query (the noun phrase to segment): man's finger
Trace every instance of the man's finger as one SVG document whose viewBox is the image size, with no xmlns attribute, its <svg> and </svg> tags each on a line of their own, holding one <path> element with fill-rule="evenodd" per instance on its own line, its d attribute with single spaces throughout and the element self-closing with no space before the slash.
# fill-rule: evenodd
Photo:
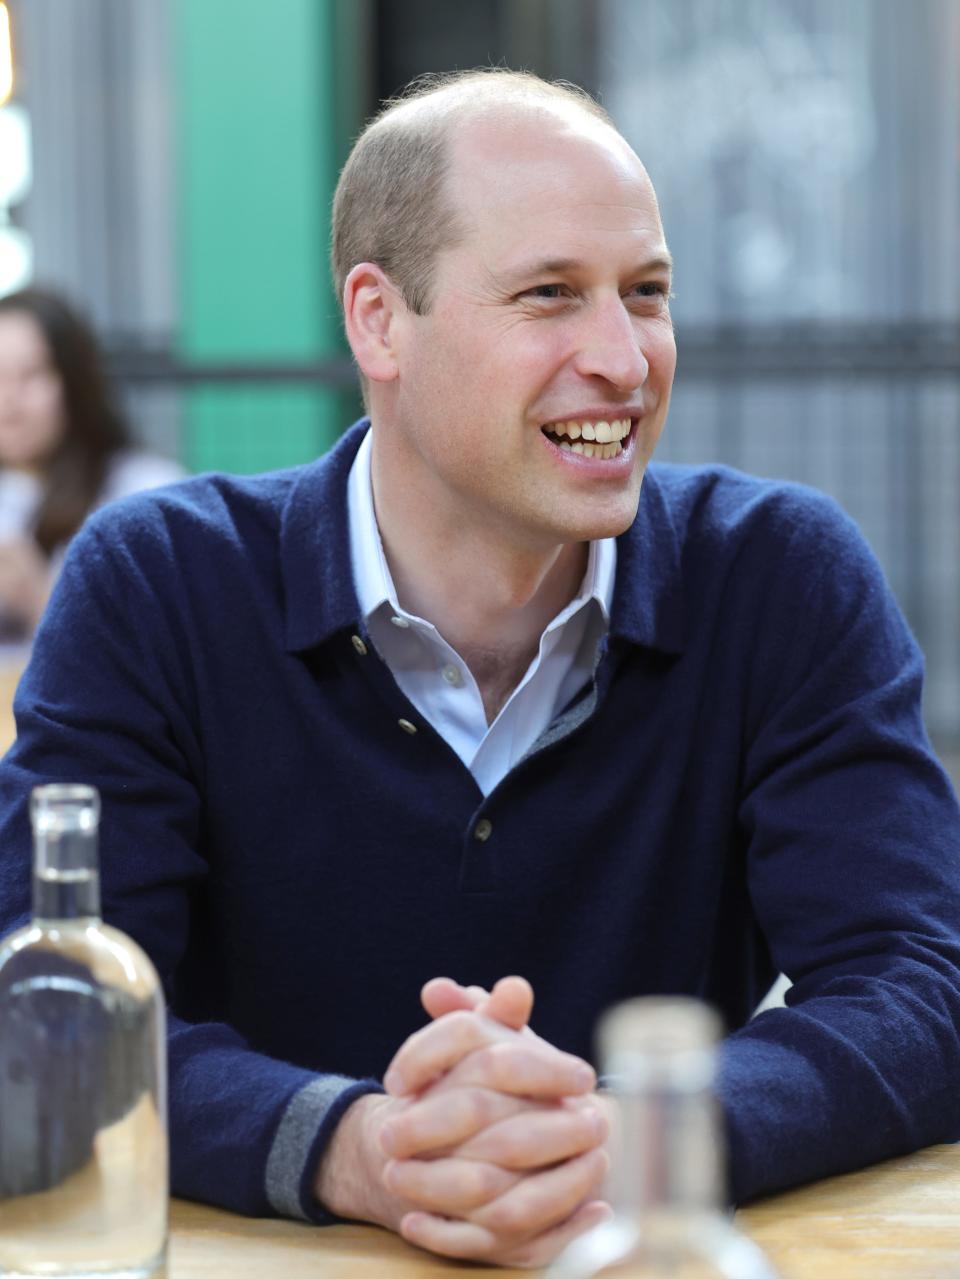
<svg viewBox="0 0 960 1279">
<path fill-rule="evenodd" d="M 400 1222 L 400 1234 L 410 1242 L 440 1254 L 458 1258 L 501 1262 L 525 1249 L 533 1250 L 538 1238 L 571 1221 L 582 1205 L 595 1199 L 607 1167 L 606 1155 L 601 1151 L 592 1152 L 544 1172 L 522 1178 L 514 1187 L 467 1219 L 459 1220 L 420 1211 L 406 1214 Z"/>
<path fill-rule="evenodd" d="M 548 1265 L 577 1237 L 613 1218 L 613 1211 L 609 1204 L 602 1200 L 592 1200 L 580 1206 L 567 1221 L 527 1242 L 514 1251 L 498 1258 L 499 1264 L 523 1268 L 539 1268 Z"/>
<path fill-rule="evenodd" d="M 456 1155 L 447 1158 L 390 1160 L 383 1170 L 383 1183 L 390 1192 L 428 1212 L 446 1216 L 461 1216 L 489 1202 L 513 1187 L 519 1181 L 522 1174 L 476 1160 L 459 1159 Z"/>
<path fill-rule="evenodd" d="M 599 1110 L 587 1108 L 576 1110 L 557 1106 L 547 1109 L 527 1110 L 485 1127 L 457 1147 L 456 1154 L 461 1159 L 481 1160 L 509 1170 L 527 1171 L 546 1167 L 585 1153 L 602 1144 L 608 1133 L 607 1119 Z"/>
<path fill-rule="evenodd" d="M 449 977 L 438 977 L 426 982 L 421 991 L 421 1004 L 432 1020 L 456 1011 L 472 1011 L 483 1001 L 489 997 L 489 992 L 478 986 L 464 987 Z"/>
<path fill-rule="evenodd" d="M 433 1020 L 455 1011 L 476 1011 L 513 1029 L 523 1030 L 529 1022 L 533 1004 L 533 991 L 527 979 L 517 976 L 509 976 L 499 980 L 490 992 L 479 986 L 464 987 L 448 977 L 435 978 L 425 984 L 421 992 L 421 1003 Z"/>
<path fill-rule="evenodd" d="M 534 997 L 532 988 L 525 978 L 517 976 L 509 976 L 498 980 L 488 998 L 480 1002 L 476 1010 L 481 1014 L 517 1030 L 522 1030 L 528 1025 L 532 1012 Z"/>
<path fill-rule="evenodd" d="M 451 1150 L 489 1126 L 529 1108 L 531 1103 L 512 1098 L 496 1091 L 479 1088 L 459 1088 L 441 1092 L 432 1092 L 386 1120 L 380 1129 L 379 1138 L 382 1150 L 392 1158 L 403 1159 Z"/>
<path fill-rule="evenodd" d="M 536 1236 L 565 1222 L 581 1204 L 599 1197 L 609 1166 L 609 1158 L 603 1149 L 593 1149 L 582 1155 L 521 1179 L 514 1188 L 472 1214 L 470 1219 L 504 1240 L 513 1238 L 517 1243 Z"/>
<path fill-rule="evenodd" d="M 384 1086 L 391 1095 L 402 1096 L 421 1091 L 471 1052 L 511 1033 L 507 1029 L 464 1010 L 449 1013 L 411 1035 L 396 1053 L 384 1077 Z"/>
<path fill-rule="evenodd" d="M 516 1065 L 532 1077 L 540 1080 L 539 1088 L 554 1095 L 577 1094 L 591 1090 L 595 1083 L 595 1073 L 582 1059 L 564 1053 L 536 1037 L 526 1037 L 488 1018 L 460 1010 L 440 1018 L 415 1033 L 401 1046 L 384 1077 L 384 1085 L 392 1096 L 404 1096 L 420 1092 L 472 1053 L 495 1044 L 508 1042 L 521 1049 Z"/>
<path fill-rule="evenodd" d="M 490 1044 L 467 1055 L 433 1086 L 439 1091 L 463 1086 L 488 1088 L 514 1096 L 548 1102 L 591 1093 L 596 1084 L 595 1071 L 581 1059 L 562 1052 L 532 1034 L 521 1036 L 515 1033 L 511 1038 Z"/>
</svg>

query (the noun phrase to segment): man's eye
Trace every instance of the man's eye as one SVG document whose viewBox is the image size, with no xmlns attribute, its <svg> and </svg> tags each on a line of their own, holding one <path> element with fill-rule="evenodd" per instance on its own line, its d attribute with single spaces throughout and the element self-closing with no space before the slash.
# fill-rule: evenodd
<svg viewBox="0 0 960 1279">
<path fill-rule="evenodd" d="M 660 281 L 649 281 L 635 285 L 631 291 L 640 296 L 645 297 L 669 297 L 669 287 Z"/>
<path fill-rule="evenodd" d="M 564 286 L 557 284 L 544 284 L 534 287 L 526 291 L 526 296 L 547 299 L 556 299 L 563 296 Z"/>
</svg>

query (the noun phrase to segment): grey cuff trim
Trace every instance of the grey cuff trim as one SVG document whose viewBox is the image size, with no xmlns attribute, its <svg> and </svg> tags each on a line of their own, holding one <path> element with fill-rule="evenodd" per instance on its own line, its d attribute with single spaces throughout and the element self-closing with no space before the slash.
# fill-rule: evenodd
<svg viewBox="0 0 960 1279">
<path fill-rule="evenodd" d="M 334 1075 L 326 1075 L 311 1082 L 292 1097 L 281 1119 L 268 1156 L 265 1171 L 265 1191 L 271 1207 L 279 1215 L 305 1220 L 314 1220 L 304 1210 L 301 1199 L 301 1187 L 305 1166 L 316 1145 L 318 1133 L 334 1103 L 348 1090 L 356 1090 L 357 1081 Z"/>
</svg>

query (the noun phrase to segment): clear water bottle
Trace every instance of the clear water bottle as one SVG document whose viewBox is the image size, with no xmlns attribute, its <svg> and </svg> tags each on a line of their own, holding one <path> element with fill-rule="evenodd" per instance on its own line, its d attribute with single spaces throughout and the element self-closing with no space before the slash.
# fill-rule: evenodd
<svg viewBox="0 0 960 1279">
<path fill-rule="evenodd" d="M 164 1009 L 156 971 L 139 946 L 100 919 L 98 856 L 99 795 L 91 786 L 50 784 L 34 789 L 31 808 L 34 837 L 33 918 L 30 924 L 0 941 L 0 1277 L 24 1279 L 29 1276 L 137 1279 L 164 1274 L 168 1199 Z"/>
<path fill-rule="evenodd" d="M 599 1275 L 630 1279 L 777 1279 L 776 1272 L 759 1248 L 736 1228 L 723 1207 L 724 1154 L 717 1106 L 712 1091 L 720 1019 L 705 1005 L 693 999 L 642 998 L 616 1006 L 601 1020 L 599 1039 L 606 1080 L 617 1101 L 618 1118 L 611 1139 L 610 1201 L 615 1213 L 611 1220 L 575 1240 L 549 1270 L 550 1279 L 590 1279 Z"/>
</svg>

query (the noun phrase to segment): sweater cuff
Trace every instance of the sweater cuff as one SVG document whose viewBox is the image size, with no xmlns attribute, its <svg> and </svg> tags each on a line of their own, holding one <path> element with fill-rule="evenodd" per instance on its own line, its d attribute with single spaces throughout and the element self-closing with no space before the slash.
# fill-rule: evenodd
<svg viewBox="0 0 960 1279">
<path fill-rule="evenodd" d="M 320 1156 L 347 1108 L 362 1095 L 383 1091 L 381 1083 L 371 1079 L 357 1081 L 328 1074 L 313 1081 L 293 1095 L 282 1116 L 267 1159 L 265 1174 L 265 1190 L 269 1203 L 277 1214 L 324 1225 L 340 1220 L 325 1209 L 313 1195 L 313 1181 Z"/>
</svg>

